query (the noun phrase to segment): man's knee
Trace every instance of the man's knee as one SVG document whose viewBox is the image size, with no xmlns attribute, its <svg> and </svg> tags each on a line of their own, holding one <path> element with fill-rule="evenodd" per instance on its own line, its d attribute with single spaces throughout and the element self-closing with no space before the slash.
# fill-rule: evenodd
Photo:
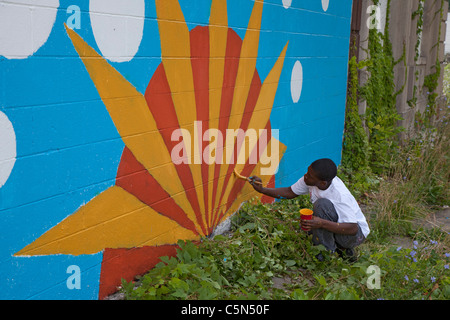
<svg viewBox="0 0 450 320">
<path fill-rule="evenodd" d="M 314 202 L 313 209 L 314 212 L 320 212 L 334 210 L 334 206 L 330 200 L 325 198 L 322 198 L 318 199 Z"/>
<path fill-rule="evenodd" d="M 314 207 L 318 206 L 322 207 L 326 206 L 324 207 L 332 206 L 332 202 L 329 199 L 325 198 L 321 198 L 317 199 L 314 203 Z"/>
<path fill-rule="evenodd" d="M 313 207 L 314 216 L 332 221 L 337 221 L 338 217 L 334 206 L 332 202 L 328 199 L 324 198 L 320 198 L 315 201 Z"/>
</svg>

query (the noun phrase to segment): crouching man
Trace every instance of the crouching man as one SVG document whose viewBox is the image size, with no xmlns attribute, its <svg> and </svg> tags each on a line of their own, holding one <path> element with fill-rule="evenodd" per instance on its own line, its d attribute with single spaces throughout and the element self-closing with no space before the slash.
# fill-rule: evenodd
<svg viewBox="0 0 450 320">
<path fill-rule="evenodd" d="M 364 241 L 370 231 L 367 221 L 358 204 L 354 197 L 339 177 L 337 177 L 337 167 L 333 161 L 329 159 L 320 159 L 313 162 L 308 168 L 306 174 L 290 187 L 270 188 L 265 188 L 260 184 L 254 182 L 262 180 L 258 176 L 250 177 L 251 183 L 254 189 L 258 192 L 274 198 L 283 199 L 281 198 L 291 199 L 304 194 L 309 194 L 313 205 L 313 216 L 311 220 L 301 220 L 302 227 L 312 232 L 312 240 L 314 245 L 322 244 L 329 250 L 352 260 L 356 259 L 353 249 Z M 320 254 L 317 258 L 321 259 Z"/>
</svg>

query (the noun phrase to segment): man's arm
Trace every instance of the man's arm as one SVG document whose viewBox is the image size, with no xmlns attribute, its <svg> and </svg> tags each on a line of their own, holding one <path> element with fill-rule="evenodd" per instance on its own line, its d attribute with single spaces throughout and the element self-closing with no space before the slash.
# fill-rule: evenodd
<svg viewBox="0 0 450 320">
<path fill-rule="evenodd" d="M 358 223 L 339 223 L 323 219 L 313 216 L 311 220 L 301 220 L 302 227 L 308 230 L 322 228 L 327 230 L 333 233 L 338 234 L 355 235 L 358 230 Z M 255 181 L 261 182 L 261 178 L 254 176 L 250 178 L 250 182 L 254 189 L 258 192 L 266 195 L 271 197 L 281 199 L 281 198 L 290 199 L 297 197 L 298 195 L 294 193 L 290 187 L 270 188 L 266 188 L 262 186 L 262 184 L 255 183 Z"/>
<path fill-rule="evenodd" d="M 339 223 L 323 219 L 313 216 L 311 220 L 301 220 L 302 227 L 309 230 L 314 229 L 322 228 L 336 234 L 353 235 L 357 234 L 358 228 L 358 223 Z"/>
<path fill-rule="evenodd" d="M 261 185 L 262 184 L 255 183 L 255 181 L 261 182 L 261 179 L 258 177 L 250 177 L 251 181 L 252 182 L 250 182 L 254 189 L 258 192 L 271 197 L 279 199 L 292 199 L 298 196 L 298 195 L 294 193 L 290 187 L 270 188 L 266 188 Z"/>
</svg>

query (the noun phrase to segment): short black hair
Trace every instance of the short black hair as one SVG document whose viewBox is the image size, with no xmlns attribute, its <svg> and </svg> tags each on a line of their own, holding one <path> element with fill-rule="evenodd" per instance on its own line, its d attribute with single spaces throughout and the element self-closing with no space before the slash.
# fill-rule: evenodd
<svg viewBox="0 0 450 320">
<path fill-rule="evenodd" d="M 322 158 L 324 159 L 319 159 L 315 161 L 311 164 L 311 168 L 312 168 L 319 179 L 323 181 L 331 182 L 337 174 L 337 167 L 335 163 L 330 159 L 326 158 Z"/>
</svg>

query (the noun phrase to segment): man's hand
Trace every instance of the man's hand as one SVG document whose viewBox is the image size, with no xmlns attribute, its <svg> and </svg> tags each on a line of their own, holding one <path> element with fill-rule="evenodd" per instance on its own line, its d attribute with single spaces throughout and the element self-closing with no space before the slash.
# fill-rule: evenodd
<svg viewBox="0 0 450 320">
<path fill-rule="evenodd" d="M 262 181 L 259 177 L 255 176 L 251 176 L 253 177 L 249 177 L 250 183 L 257 192 L 262 193 L 263 190 Z M 259 182 L 260 183 L 255 183 L 255 181 Z"/>
<path fill-rule="evenodd" d="M 311 220 L 300 220 L 301 226 L 307 231 L 322 228 L 334 233 L 339 234 L 354 235 L 358 232 L 358 227 L 357 223 L 338 223 L 327 220 L 314 216 L 313 215 Z"/>
<path fill-rule="evenodd" d="M 249 177 L 249 179 L 250 183 L 256 191 L 263 194 L 274 198 L 281 199 L 292 199 L 298 196 L 292 191 L 293 190 L 289 187 L 271 188 L 263 187 L 262 182 L 260 178 L 256 176 Z"/>
<path fill-rule="evenodd" d="M 313 229 L 317 229 L 325 227 L 324 226 L 324 219 L 322 219 L 318 217 L 312 216 L 312 219 L 310 220 L 301 220 L 300 222 L 303 229 L 304 227 L 305 231 L 309 231 Z"/>
</svg>

